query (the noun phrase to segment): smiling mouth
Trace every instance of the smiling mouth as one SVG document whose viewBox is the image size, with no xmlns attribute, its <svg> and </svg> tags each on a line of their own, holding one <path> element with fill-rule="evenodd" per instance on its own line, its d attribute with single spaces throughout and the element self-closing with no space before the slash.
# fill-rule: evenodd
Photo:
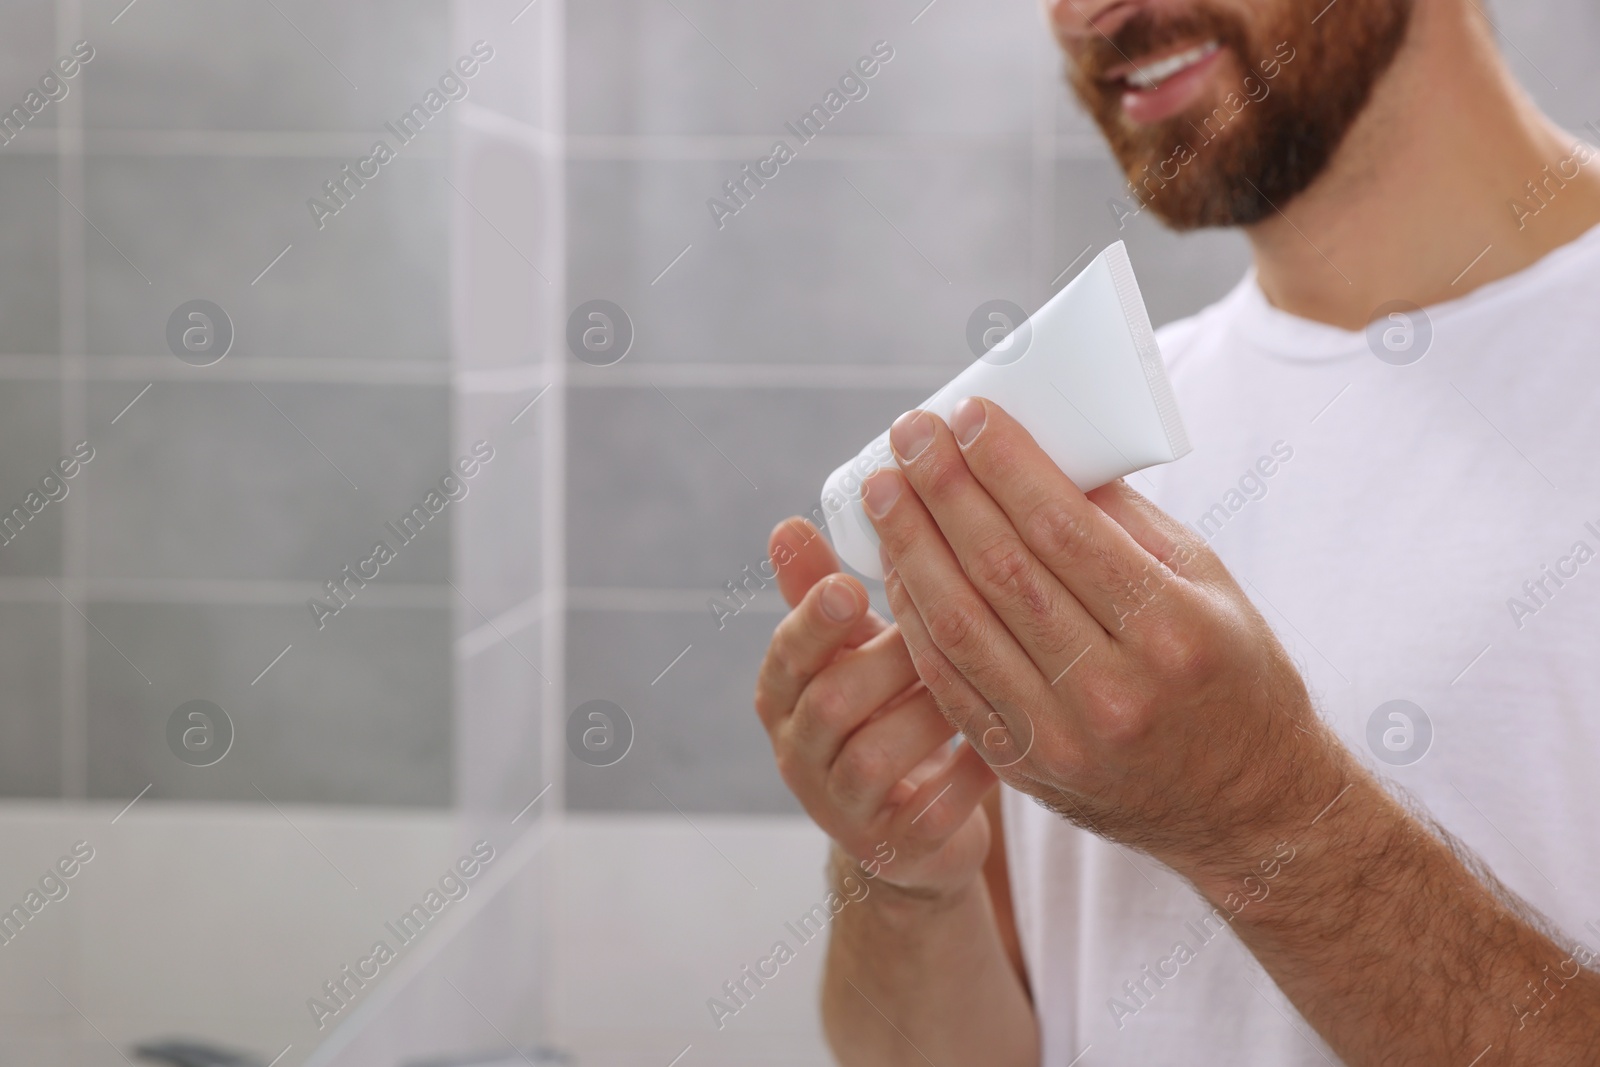
<svg viewBox="0 0 1600 1067">
<path fill-rule="evenodd" d="M 1114 72 L 1108 80 L 1121 83 L 1134 90 L 1145 91 L 1155 89 L 1172 77 L 1202 62 L 1221 48 L 1217 40 L 1209 40 L 1196 46 L 1166 56 L 1153 62 L 1132 64 L 1118 72 Z"/>
</svg>

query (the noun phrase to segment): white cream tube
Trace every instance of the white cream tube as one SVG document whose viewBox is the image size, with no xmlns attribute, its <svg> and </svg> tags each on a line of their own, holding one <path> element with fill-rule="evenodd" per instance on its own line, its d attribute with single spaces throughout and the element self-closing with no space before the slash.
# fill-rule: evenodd
<svg viewBox="0 0 1600 1067">
<path fill-rule="evenodd" d="M 1191 449 L 1124 245 L 1119 241 L 1107 247 L 1075 278 L 1028 319 L 919 407 L 948 421 L 958 401 L 975 395 L 996 402 L 1029 431 L 1045 452 L 1080 488 L 1086 491 L 1145 468 L 1181 458 Z M 880 467 L 895 466 L 887 430 L 827 479 L 821 495 L 830 538 L 843 561 L 867 578 L 882 579 L 878 536 L 862 507 L 862 480 Z"/>
</svg>

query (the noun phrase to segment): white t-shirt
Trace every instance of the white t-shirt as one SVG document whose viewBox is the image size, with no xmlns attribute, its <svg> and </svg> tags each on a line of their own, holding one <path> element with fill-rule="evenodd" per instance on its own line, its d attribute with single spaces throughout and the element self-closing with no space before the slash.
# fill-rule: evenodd
<svg viewBox="0 0 1600 1067">
<path fill-rule="evenodd" d="M 1130 481 L 1176 518 L 1201 531 L 1260 609 L 1301 668 L 1321 713 L 1355 752 L 1409 793 L 1521 895 L 1573 937 L 1600 948 L 1600 419 L 1600 231 L 1598 227 L 1528 268 L 1419 315 L 1380 321 L 1372 348 L 1366 336 L 1297 318 L 1269 306 L 1251 274 L 1224 300 L 1158 335 L 1194 446 L 1191 456 Z M 1006 788 L 1003 811 L 1016 915 L 1049 1067 L 1142 1064 L 1316 1065 L 1338 1061 L 1211 909 L 1186 883 L 1145 856 L 1103 842 Z"/>
</svg>

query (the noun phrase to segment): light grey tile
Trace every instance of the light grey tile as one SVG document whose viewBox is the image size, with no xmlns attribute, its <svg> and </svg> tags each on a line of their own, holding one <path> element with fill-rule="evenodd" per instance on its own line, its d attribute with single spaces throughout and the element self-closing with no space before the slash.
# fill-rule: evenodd
<svg viewBox="0 0 1600 1067">
<path fill-rule="evenodd" d="M 470 812 L 496 812 L 508 821 L 518 816 L 550 784 L 545 775 L 542 739 L 542 714 L 557 712 L 550 701 L 561 666 L 546 661 L 542 645 L 543 626 L 536 624 L 521 628 L 502 624 L 485 638 L 486 646 L 457 661 L 456 691 L 458 695 L 455 718 L 457 803 Z M 549 808 L 550 793 L 517 820 L 518 830 L 533 825 Z"/>
<path fill-rule="evenodd" d="M 60 479 L 57 464 L 67 453 L 60 443 L 60 388 L 55 383 L 11 381 L 0 392 L 0 576 L 58 575 L 60 571 L 63 510 L 82 506 L 82 478 Z"/>
<path fill-rule="evenodd" d="M 71 610 L 60 604 L 0 603 L 0 676 L 6 680 L 0 706 L 0 795 L 15 797 L 47 797 L 59 795 L 61 762 L 60 705 L 61 658 L 59 649 L 61 611 Z"/>
<path fill-rule="evenodd" d="M 225 607 L 108 603 L 86 608 L 97 629 L 88 635 L 90 795 L 131 798 L 149 783 L 156 799 L 196 799 L 288 803 L 447 805 L 452 798 L 451 655 L 446 610 L 351 608 L 320 633 L 311 630 L 302 607 Z M 167 720 L 180 705 L 195 699 L 212 701 L 226 712 L 234 727 L 233 747 L 212 767 L 193 767 L 177 759 L 166 741 Z M 290 643 L 294 646 L 254 684 L 255 677 Z"/>
<path fill-rule="evenodd" d="M 1107 162 L 1063 162 L 1057 166 L 1056 258 L 1063 268 L 1087 247 L 1095 251 L 1116 240 L 1124 240 L 1152 320 L 1158 326 L 1194 313 L 1229 292 L 1244 274 L 1250 263 L 1248 244 L 1241 233 L 1231 230 L 1206 230 L 1180 235 L 1163 226 L 1148 209 L 1120 225 L 1111 201 L 1126 197 L 1126 183 L 1113 163 Z"/>
<path fill-rule="evenodd" d="M 477 105 L 541 130 L 559 129 L 561 117 L 554 113 L 563 84 L 562 25 L 563 6 L 537 0 L 454 0 L 455 53 L 463 53 L 481 39 L 494 49 L 494 56 L 471 83 L 471 100 Z"/>
<path fill-rule="evenodd" d="M 331 6 L 310 0 L 278 0 L 266 5 L 240 0 L 166 0 L 134 6 L 99 34 L 100 53 L 86 71 L 89 88 L 86 121 L 90 128 L 276 130 L 376 129 L 427 93 L 455 57 L 448 49 L 448 6 L 441 0 L 356 0 Z M 106 28 L 128 0 L 93 0 L 85 5 L 85 25 Z"/>
<path fill-rule="evenodd" d="M 1031 130 L 1031 52 L 1042 29 L 1030 5 L 984 5 L 974 0 L 945 0 L 924 11 L 926 0 L 864 5 L 839 0 L 795 6 L 752 5 L 729 0 L 685 0 L 675 5 L 637 5 L 618 0 L 592 1 L 568 7 L 569 129 L 574 133 L 783 134 L 783 124 L 809 111 L 881 40 L 892 57 L 865 83 L 866 95 L 844 104 L 830 130 L 858 134 L 892 133 L 981 135 L 1026 134 Z"/>
<path fill-rule="evenodd" d="M 561 176 L 560 165 L 523 141 L 503 135 L 501 130 L 466 124 L 458 133 L 451 205 L 456 273 L 453 353 L 458 367 L 482 369 L 541 361 L 551 340 L 563 262 L 551 222 L 562 209 L 556 186 Z"/>
<path fill-rule="evenodd" d="M 611 299 L 627 310 L 635 325 L 634 361 L 947 364 L 957 368 L 973 358 L 965 342 L 966 321 L 978 304 L 1001 295 L 1022 304 L 1044 283 L 1028 276 L 1034 234 L 1030 223 L 1031 165 L 1028 160 L 945 157 L 912 160 L 808 161 L 803 156 L 789 164 L 719 229 L 706 205 L 744 162 L 573 163 L 569 172 L 569 297 L 573 306 L 593 298 Z M 681 262 L 667 267 L 691 243 Z"/>
<path fill-rule="evenodd" d="M 630 389 L 572 389 L 569 421 L 568 574 L 571 585 L 719 590 L 766 557 L 768 534 L 782 518 L 817 510 L 823 479 L 933 390 L 858 390 Z"/>
<path fill-rule="evenodd" d="M 1558 121 L 1593 144 L 1600 136 L 1579 130 L 1586 122 L 1600 122 L 1600 70 L 1593 60 L 1600 43 L 1600 11 L 1583 0 L 1552 0 L 1538 4 L 1484 4 L 1498 29 L 1498 43 L 1513 72 L 1537 103 Z"/>
<path fill-rule="evenodd" d="M 767 736 L 753 709 L 752 697 L 757 670 L 777 616 L 748 609 L 719 632 L 711 613 L 570 611 L 568 618 L 568 716 L 587 700 L 608 700 L 622 707 L 634 725 L 633 747 L 618 763 L 595 768 L 568 756 L 566 792 L 569 809 L 584 811 L 673 811 L 754 814 L 795 812 L 799 808 L 777 775 Z M 652 680 L 687 646 L 693 646 L 658 682 Z"/>
<path fill-rule="evenodd" d="M 387 531 L 436 489 L 455 458 L 448 453 L 449 400 L 443 387 L 345 386 L 229 383 L 210 385 L 158 381 L 114 426 L 109 421 L 139 389 L 131 383 L 102 383 L 91 390 L 90 410 L 97 456 L 81 476 L 91 512 L 90 571 L 96 578 L 299 579 L 320 583 L 369 556 L 378 539 L 390 543 L 398 558 L 382 567 L 379 582 L 439 582 L 448 572 L 453 504 L 446 504 L 409 544 Z"/>
<path fill-rule="evenodd" d="M 103 234 L 87 233 L 90 353 L 170 355 L 165 334 L 168 317 L 185 300 L 208 298 L 226 310 L 236 332 L 228 360 L 280 357 L 443 361 L 448 352 L 448 268 L 446 221 L 452 191 L 444 181 L 444 162 L 402 152 L 348 198 L 347 206 L 318 226 L 306 204 L 314 196 L 330 202 L 323 189 L 353 158 L 255 159 L 93 156 L 87 160 L 88 190 L 86 213 Z"/>
<path fill-rule="evenodd" d="M 452 531 L 454 545 L 452 575 L 460 596 L 467 599 L 458 615 L 458 626 L 471 630 L 532 598 L 543 589 L 546 509 L 543 497 L 548 449 L 544 423 L 561 399 L 554 389 L 540 397 L 538 388 L 509 395 L 457 397 L 453 461 L 473 455 L 473 447 L 493 449 L 493 456 L 467 484 L 468 494 L 455 508 Z"/>
<path fill-rule="evenodd" d="M 70 210 L 48 182 L 59 183 L 53 158 L 47 156 L 5 156 L 0 159 L 0 211 L 6 220 L 4 255 L 0 257 L 0 354 L 53 354 L 58 351 L 60 314 L 58 293 L 60 256 L 57 222 L 59 210 Z"/>
</svg>

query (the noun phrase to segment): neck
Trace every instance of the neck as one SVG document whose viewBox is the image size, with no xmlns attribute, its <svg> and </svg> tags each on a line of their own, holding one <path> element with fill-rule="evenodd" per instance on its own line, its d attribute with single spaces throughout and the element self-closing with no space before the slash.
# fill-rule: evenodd
<svg viewBox="0 0 1600 1067">
<path fill-rule="evenodd" d="M 1350 329 L 1362 328 L 1381 304 L 1400 299 L 1424 306 L 1459 297 L 1477 287 L 1520 270 L 1600 222 L 1600 156 L 1572 155 L 1580 140 L 1600 145 L 1600 132 L 1564 133 L 1540 113 L 1517 85 L 1499 56 L 1491 27 L 1470 3 L 1417 2 L 1409 38 L 1324 174 L 1281 212 L 1248 228 L 1262 291 L 1273 305 L 1292 314 Z"/>
</svg>

